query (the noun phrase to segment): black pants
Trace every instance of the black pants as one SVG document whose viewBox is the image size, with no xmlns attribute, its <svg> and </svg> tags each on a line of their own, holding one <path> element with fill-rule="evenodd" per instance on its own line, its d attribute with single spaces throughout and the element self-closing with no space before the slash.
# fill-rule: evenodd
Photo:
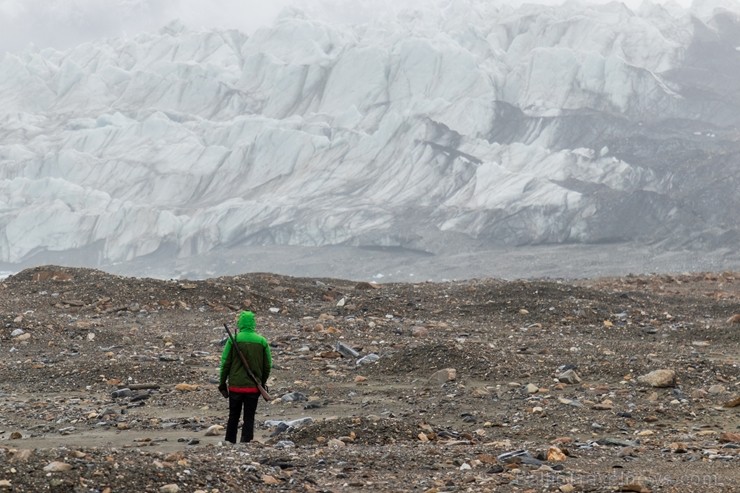
<svg viewBox="0 0 740 493">
<path fill-rule="evenodd" d="M 236 442 L 239 420 L 242 414 L 243 408 L 243 422 L 240 442 L 249 442 L 253 440 L 254 434 L 254 422 L 255 414 L 260 394 L 256 394 L 236 393 L 232 392 L 229 396 L 229 415 L 226 430 L 225 440 L 235 444 Z"/>
</svg>

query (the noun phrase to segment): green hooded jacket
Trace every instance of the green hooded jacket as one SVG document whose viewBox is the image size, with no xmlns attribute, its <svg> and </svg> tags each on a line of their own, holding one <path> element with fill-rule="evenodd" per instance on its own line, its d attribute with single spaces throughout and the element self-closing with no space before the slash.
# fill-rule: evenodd
<svg viewBox="0 0 740 493">
<path fill-rule="evenodd" d="M 269 345 L 265 337 L 255 331 L 255 317 L 252 311 L 242 311 L 237 322 L 238 331 L 235 337 L 239 347 L 255 377 L 264 385 L 269 377 L 272 366 L 272 359 Z M 232 351 L 232 341 L 230 337 L 226 342 L 221 358 L 220 373 L 220 384 L 228 384 L 230 392 L 245 392 L 250 393 L 257 392 L 256 384 L 244 368 L 236 351 Z"/>
</svg>

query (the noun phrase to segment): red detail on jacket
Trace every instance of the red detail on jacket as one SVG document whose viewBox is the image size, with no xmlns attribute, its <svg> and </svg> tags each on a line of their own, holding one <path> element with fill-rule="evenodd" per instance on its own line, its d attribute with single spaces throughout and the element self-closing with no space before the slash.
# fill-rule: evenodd
<svg viewBox="0 0 740 493">
<path fill-rule="evenodd" d="M 239 387 L 229 386 L 228 390 L 230 391 L 228 392 L 241 393 L 252 394 L 259 393 L 259 389 L 256 387 Z"/>
</svg>

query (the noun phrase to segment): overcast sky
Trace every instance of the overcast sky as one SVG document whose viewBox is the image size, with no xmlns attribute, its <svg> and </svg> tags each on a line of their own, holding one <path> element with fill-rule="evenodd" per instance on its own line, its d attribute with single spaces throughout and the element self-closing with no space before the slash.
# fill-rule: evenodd
<svg viewBox="0 0 740 493">
<path fill-rule="evenodd" d="M 288 4 L 334 3 L 343 4 L 345 11 L 352 11 L 345 6 L 358 1 L 366 12 L 370 7 L 376 14 L 389 6 L 429 4 L 428 0 L 163 0 L 0 0 L 0 51 L 18 51 L 28 47 L 32 43 L 39 48 L 52 47 L 64 49 L 84 41 L 109 37 L 132 36 L 144 31 L 154 31 L 176 17 L 192 28 L 211 28 L 216 27 L 235 28 L 248 32 L 273 21 L 276 15 Z M 530 3 L 562 4 L 562 0 L 529 0 Z M 626 4 L 634 6 L 642 0 L 625 0 Z M 519 0 L 510 0 L 508 4 L 523 3 Z M 589 0 L 595 3 L 605 3 L 607 0 Z M 688 4 L 692 0 L 677 0 L 682 4 Z M 662 3 L 666 0 L 655 0 Z"/>
</svg>

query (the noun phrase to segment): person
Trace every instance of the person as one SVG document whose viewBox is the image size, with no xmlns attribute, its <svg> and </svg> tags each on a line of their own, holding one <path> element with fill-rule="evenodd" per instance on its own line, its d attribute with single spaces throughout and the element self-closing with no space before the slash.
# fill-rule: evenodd
<svg viewBox="0 0 740 493">
<path fill-rule="evenodd" d="M 260 394 L 256 382 L 249 376 L 233 346 L 231 337 L 226 342 L 221 358 L 220 370 L 219 389 L 223 395 L 229 399 L 229 413 L 226 430 L 225 440 L 232 443 L 236 442 L 239 421 L 243 410 L 243 421 L 240 442 L 251 442 L 254 437 L 254 419 Z M 238 317 L 237 323 L 238 331 L 235 335 L 236 343 L 244 356 L 254 376 L 267 389 L 266 383 L 272 367 L 272 360 L 270 347 L 265 337 L 255 330 L 255 314 L 250 311 L 242 311 Z"/>
</svg>

